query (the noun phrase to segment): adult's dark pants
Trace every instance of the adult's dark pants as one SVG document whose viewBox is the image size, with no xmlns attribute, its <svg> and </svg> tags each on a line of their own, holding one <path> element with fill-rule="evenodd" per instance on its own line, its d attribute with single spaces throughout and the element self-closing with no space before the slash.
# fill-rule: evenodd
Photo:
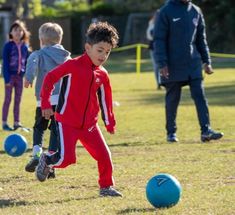
<svg viewBox="0 0 235 215">
<path fill-rule="evenodd" d="M 210 127 L 210 123 L 208 105 L 205 96 L 203 81 L 202 79 L 192 79 L 194 80 L 189 80 L 185 82 L 173 82 L 167 83 L 165 84 L 166 92 L 165 100 L 166 122 L 166 126 L 167 134 L 176 133 L 177 127 L 176 122 L 177 110 L 180 100 L 182 87 L 189 84 L 192 99 L 193 99 L 195 104 L 198 118 L 202 133 L 207 131 Z"/>
</svg>

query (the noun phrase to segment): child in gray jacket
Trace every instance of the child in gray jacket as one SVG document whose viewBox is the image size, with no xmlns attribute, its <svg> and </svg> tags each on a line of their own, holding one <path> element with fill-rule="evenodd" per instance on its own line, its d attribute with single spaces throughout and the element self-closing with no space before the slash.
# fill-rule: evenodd
<svg viewBox="0 0 235 215">
<path fill-rule="evenodd" d="M 56 124 L 53 115 L 49 121 L 43 117 L 42 118 L 41 107 L 40 91 L 45 76 L 49 71 L 53 69 L 57 66 L 63 63 L 70 58 L 70 52 L 66 51 L 61 44 L 63 33 L 61 26 L 55 23 L 48 22 L 43 24 L 39 29 L 39 35 L 40 45 L 41 49 L 33 52 L 29 57 L 27 61 L 26 69 L 24 86 L 25 88 L 32 87 L 34 80 L 36 76 L 35 90 L 35 94 L 37 102 L 35 117 L 35 122 L 33 128 L 33 147 L 32 158 L 26 166 L 25 169 L 28 172 L 34 172 L 36 167 L 38 164 L 40 156 L 42 152 L 43 138 L 44 132 L 48 127 L 50 130 L 50 138 L 48 151 L 52 153 L 58 150 L 57 131 Z M 59 81 L 55 86 L 55 88 L 50 98 L 53 110 L 55 110 L 58 100 L 60 85 Z M 55 177 L 54 169 L 48 177 Z"/>
</svg>

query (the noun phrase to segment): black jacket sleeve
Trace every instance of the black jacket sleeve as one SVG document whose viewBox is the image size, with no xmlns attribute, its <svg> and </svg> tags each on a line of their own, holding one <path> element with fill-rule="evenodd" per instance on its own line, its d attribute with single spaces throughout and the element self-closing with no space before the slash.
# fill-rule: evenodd
<svg viewBox="0 0 235 215">
<path fill-rule="evenodd" d="M 204 63 L 211 64 L 210 54 L 209 53 L 209 49 L 206 38 L 205 21 L 202 13 L 200 10 L 199 17 L 199 21 L 197 29 L 197 33 L 196 44 L 198 51 L 201 55 L 202 61 Z"/>
</svg>

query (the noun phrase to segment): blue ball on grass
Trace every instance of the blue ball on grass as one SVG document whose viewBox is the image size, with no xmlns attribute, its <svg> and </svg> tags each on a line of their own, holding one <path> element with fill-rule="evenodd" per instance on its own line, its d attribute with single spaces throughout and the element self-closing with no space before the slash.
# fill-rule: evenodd
<svg viewBox="0 0 235 215">
<path fill-rule="evenodd" d="M 27 149 L 27 141 L 25 137 L 19 134 L 10 134 L 9 137 L 8 135 L 4 141 L 4 149 L 8 155 L 12 156 L 13 157 L 17 157 L 22 155 Z"/>
<path fill-rule="evenodd" d="M 171 207 L 177 204 L 180 199 L 182 193 L 182 189 L 180 184 L 178 180 L 173 176 L 169 174 L 165 174 L 161 173 L 163 174 L 158 174 L 151 178 L 148 182 L 146 186 L 146 196 L 149 202 L 156 208 L 166 208 Z"/>
</svg>

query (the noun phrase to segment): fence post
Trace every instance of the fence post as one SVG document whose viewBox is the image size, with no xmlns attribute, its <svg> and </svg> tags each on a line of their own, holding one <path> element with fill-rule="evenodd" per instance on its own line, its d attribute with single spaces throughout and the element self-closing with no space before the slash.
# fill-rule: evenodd
<svg viewBox="0 0 235 215">
<path fill-rule="evenodd" d="M 141 70 L 141 44 L 137 44 L 136 49 L 136 73 L 139 74 L 140 74 Z"/>
</svg>

